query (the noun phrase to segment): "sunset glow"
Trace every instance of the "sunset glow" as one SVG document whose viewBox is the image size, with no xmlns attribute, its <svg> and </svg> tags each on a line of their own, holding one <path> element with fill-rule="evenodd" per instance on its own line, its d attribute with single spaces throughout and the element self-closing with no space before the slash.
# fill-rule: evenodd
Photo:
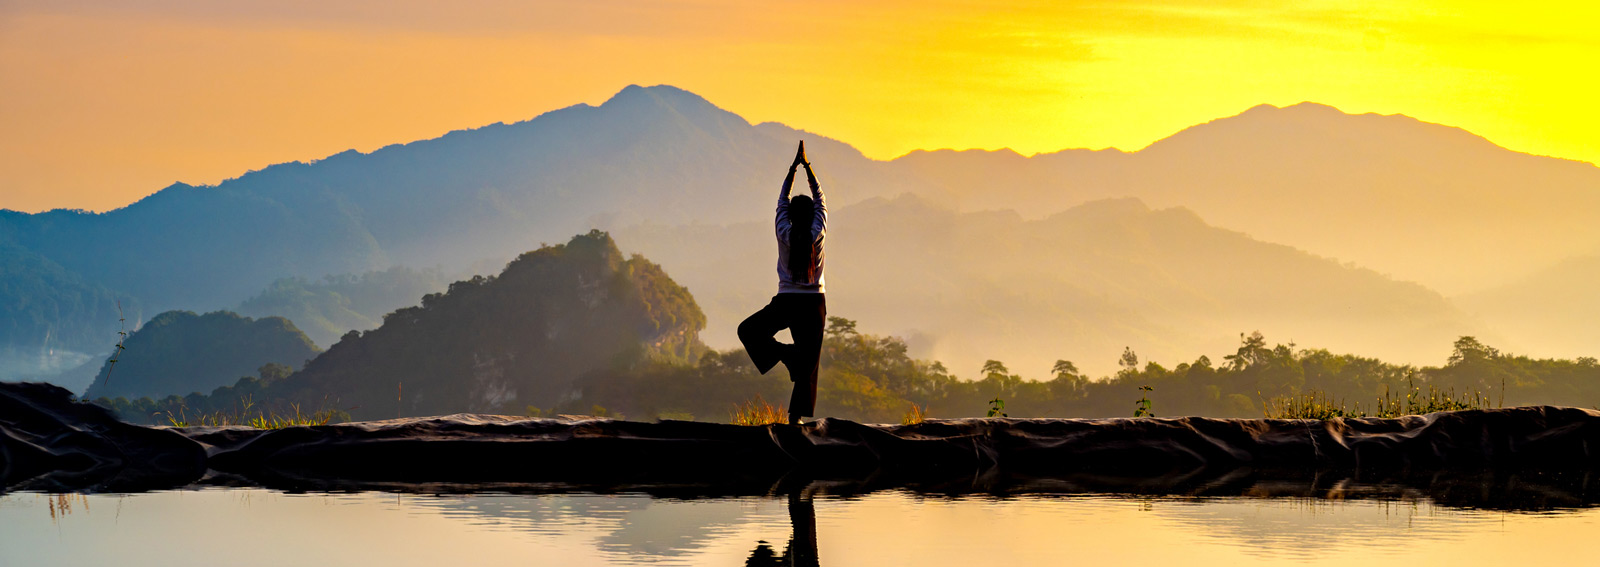
<svg viewBox="0 0 1600 567">
<path fill-rule="evenodd" d="M 1185 127 L 1267 103 L 1322 102 L 1349 112 L 1400 113 L 1469 130 L 1513 150 L 1600 163 L 1600 113 L 1593 108 L 1595 62 L 1600 60 L 1600 9 L 1590 2 L 1509 8 L 1503 3 L 1417 2 L 1328 3 L 1208 2 L 1089 3 L 889 2 L 696 2 L 481 3 L 467 10 L 424 2 L 339 2 L 219 3 L 175 0 L 130 7 L 118 2 L 2 2 L 0 15 L 0 207 L 33 212 L 54 208 L 114 209 L 176 181 L 211 184 L 277 162 L 314 159 L 352 148 L 363 151 L 495 122 L 523 120 L 574 103 L 598 104 L 627 84 L 673 84 L 754 121 L 777 121 L 849 142 L 873 158 L 890 159 L 918 148 L 1012 148 L 1025 154 L 1077 147 L 1137 149 Z"/>
</svg>

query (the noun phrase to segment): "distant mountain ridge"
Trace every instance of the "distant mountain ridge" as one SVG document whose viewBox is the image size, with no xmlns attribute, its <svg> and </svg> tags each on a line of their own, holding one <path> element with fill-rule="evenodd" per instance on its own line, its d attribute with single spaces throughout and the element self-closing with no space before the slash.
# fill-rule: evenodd
<svg viewBox="0 0 1600 567">
<path fill-rule="evenodd" d="M 889 163 L 895 178 L 916 179 L 933 195 L 963 210 L 1002 208 L 1048 213 L 1098 198 L 1137 197 L 1156 207 L 1184 206 L 1219 225 L 1361 265 L 1454 294 L 1485 289 L 1566 258 L 1600 249 L 1600 225 L 1589 221 L 1600 213 L 1600 167 L 1583 162 L 1511 152 L 1462 129 L 1423 122 L 1403 115 L 1347 114 L 1327 105 L 1303 103 L 1281 108 L 1263 104 L 1242 113 L 1185 129 L 1136 152 L 1071 150 L 1025 157 L 1009 151 L 914 152 Z"/>
<path fill-rule="evenodd" d="M 362 273 L 399 265 L 456 268 L 487 258 L 501 259 L 591 228 L 737 223 L 765 218 L 795 139 L 804 138 L 834 207 L 910 192 L 956 212 L 1012 208 L 1032 220 L 1101 198 L 1135 197 L 1157 208 L 1186 207 L 1210 223 L 1367 267 L 1454 294 L 1486 288 L 1577 254 L 1600 249 L 1600 173 L 1592 164 L 1517 154 L 1462 131 L 1401 116 L 1350 115 L 1322 105 L 1261 106 L 1185 130 L 1137 152 L 1072 150 L 1026 157 L 1010 152 L 915 152 L 889 162 L 870 160 L 845 143 L 773 123 L 753 124 L 689 92 L 669 86 L 627 87 L 599 106 L 576 105 L 513 124 L 496 124 L 364 153 L 349 151 L 311 162 L 274 165 L 207 188 L 176 184 L 122 209 L 101 213 L 54 211 L 34 215 L 0 210 L 0 241 L 59 265 L 66 275 L 140 300 L 144 310 L 231 308 L 279 278 Z M 49 298 L 49 293 L 0 286 L 0 300 L 27 303 Z M 116 337 L 110 335 L 63 347 L 102 352 Z M 42 336 L 43 329 L 31 323 L 20 336 Z"/>
</svg>

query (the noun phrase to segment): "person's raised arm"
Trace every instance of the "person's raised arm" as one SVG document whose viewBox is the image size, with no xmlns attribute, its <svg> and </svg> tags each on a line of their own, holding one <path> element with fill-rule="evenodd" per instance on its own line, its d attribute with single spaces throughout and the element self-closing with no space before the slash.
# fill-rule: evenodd
<svg viewBox="0 0 1600 567">
<path fill-rule="evenodd" d="M 809 161 L 802 162 L 807 175 L 809 186 L 811 190 L 813 200 L 815 204 L 815 208 L 819 211 L 824 210 L 824 198 L 820 188 L 819 184 Z"/>
<path fill-rule="evenodd" d="M 810 162 L 804 155 L 802 142 L 800 154 L 797 158 L 805 169 L 812 195 L 814 211 L 813 233 L 820 239 L 826 225 L 827 213 L 823 194 Z"/>
<path fill-rule="evenodd" d="M 781 188 L 776 211 L 775 230 L 779 238 L 786 238 L 790 222 L 788 215 L 789 200 L 797 167 L 804 161 L 803 141 L 802 141 Z"/>
</svg>

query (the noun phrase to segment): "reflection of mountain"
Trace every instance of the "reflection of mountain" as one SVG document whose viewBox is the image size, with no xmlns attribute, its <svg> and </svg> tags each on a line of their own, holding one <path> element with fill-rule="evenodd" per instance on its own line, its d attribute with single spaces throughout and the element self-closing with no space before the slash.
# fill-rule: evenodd
<svg viewBox="0 0 1600 567">
<path fill-rule="evenodd" d="M 1026 374 L 1042 376 L 1056 358 L 1070 359 L 1092 372 L 1109 372 L 1122 346 L 1131 345 L 1148 359 L 1181 360 L 1233 350 L 1240 332 L 1259 329 L 1280 340 L 1403 361 L 1419 352 L 1438 351 L 1441 358 L 1456 334 L 1468 334 L 1478 329 L 1439 295 L 1425 288 L 1209 225 L 1185 209 L 1152 210 L 1132 199 L 1093 202 L 1040 220 L 1025 220 L 1011 212 L 956 213 L 908 196 L 837 208 L 830 218 L 828 273 L 830 313 L 859 320 L 876 329 L 909 337 L 914 348 L 943 361 L 960 375 L 972 375 L 986 358 L 1000 359 Z M 773 292 L 774 243 L 766 222 L 728 226 L 640 227 L 619 233 L 619 242 L 658 261 L 692 290 L 708 315 L 707 341 L 732 346 L 734 325 Z"/>
<path fill-rule="evenodd" d="M 491 528 L 555 536 L 569 535 L 575 531 L 590 529 L 601 532 L 594 545 L 603 553 L 635 562 L 682 557 L 693 553 L 733 528 L 754 524 L 762 525 L 765 532 L 787 531 L 787 526 L 778 526 L 782 519 L 782 502 L 766 499 L 659 500 L 643 495 L 550 494 L 544 495 L 506 495 L 480 494 L 464 497 L 417 498 L 407 502 L 440 510 L 445 515 L 470 520 L 481 520 Z"/>
</svg>

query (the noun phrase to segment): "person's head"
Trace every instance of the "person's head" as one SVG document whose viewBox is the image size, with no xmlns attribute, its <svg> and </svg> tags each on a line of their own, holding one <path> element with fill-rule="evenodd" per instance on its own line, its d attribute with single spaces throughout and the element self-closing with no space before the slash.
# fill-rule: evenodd
<svg viewBox="0 0 1600 567">
<path fill-rule="evenodd" d="M 789 217 L 797 223 L 811 219 L 814 215 L 814 202 L 810 196 L 801 194 L 793 197 L 789 200 Z M 810 225 L 808 221 L 805 226 L 809 229 Z"/>
</svg>

